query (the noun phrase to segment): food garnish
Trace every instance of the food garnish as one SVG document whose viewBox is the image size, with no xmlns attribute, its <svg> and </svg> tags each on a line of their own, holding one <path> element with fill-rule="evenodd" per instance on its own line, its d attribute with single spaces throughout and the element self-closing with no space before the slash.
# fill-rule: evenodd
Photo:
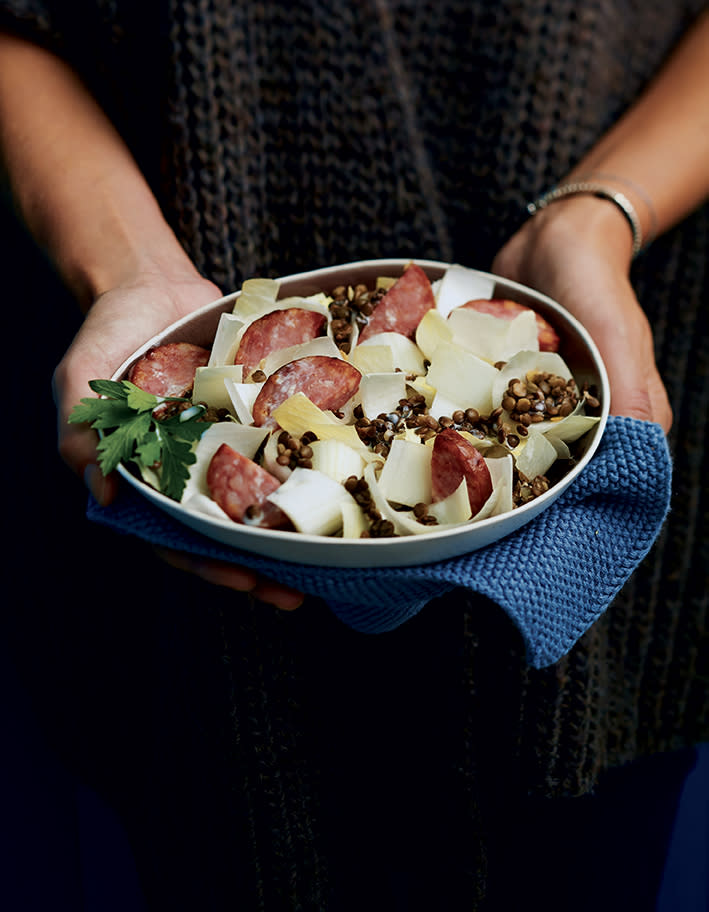
<svg viewBox="0 0 709 912">
<path fill-rule="evenodd" d="M 99 467 L 106 476 L 122 463 L 134 463 L 143 475 L 149 474 L 158 479 L 158 489 L 167 496 L 177 500 L 181 498 L 189 473 L 188 467 L 196 461 L 193 445 L 199 440 L 210 423 L 205 420 L 206 407 L 183 397 L 164 397 L 145 392 L 129 381 L 92 380 L 89 385 L 99 398 L 85 397 L 73 410 L 68 420 L 73 424 L 88 423 L 94 429 L 103 433 L 97 447 Z M 167 402 L 187 407 L 173 410 L 163 408 Z"/>
</svg>

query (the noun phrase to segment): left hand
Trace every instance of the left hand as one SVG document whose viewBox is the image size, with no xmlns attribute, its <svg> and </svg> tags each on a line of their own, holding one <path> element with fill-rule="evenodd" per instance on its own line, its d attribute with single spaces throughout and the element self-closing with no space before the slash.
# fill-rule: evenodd
<svg viewBox="0 0 709 912">
<path fill-rule="evenodd" d="M 658 422 L 666 433 L 672 424 L 672 415 L 666 391 L 655 363 L 652 330 L 630 284 L 631 235 L 622 215 L 608 201 L 581 195 L 556 201 L 529 219 L 498 253 L 492 265 L 494 273 L 526 285 L 551 297 L 573 314 L 586 328 L 596 343 L 608 371 L 611 391 L 610 413 Z"/>
<path fill-rule="evenodd" d="M 184 273 L 167 278 L 159 273 L 138 274 L 131 281 L 104 292 L 91 307 L 85 321 L 54 373 L 53 386 L 58 413 L 58 445 L 60 454 L 71 470 L 84 479 L 98 502 L 105 506 L 113 501 L 118 491 L 117 473 L 104 477 L 97 465 L 97 434 L 87 426 L 68 424 L 69 413 L 82 397 L 91 395 L 88 380 L 109 378 L 114 369 L 141 344 L 175 320 L 220 297 L 219 289 L 189 268 Z M 197 575 L 213 584 L 251 593 L 260 600 L 283 610 L 293 610 L 303 602 L 303 594 L 260 575 L 250 568 L 157 547 L 157 555 L 175 568 Z"/>
</svg>

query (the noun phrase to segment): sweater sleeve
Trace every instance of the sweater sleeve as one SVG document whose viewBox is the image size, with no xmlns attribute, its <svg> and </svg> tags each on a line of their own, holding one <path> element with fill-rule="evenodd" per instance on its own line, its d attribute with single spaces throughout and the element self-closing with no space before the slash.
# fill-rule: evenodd
<svg viewBox="0 0 709 912">
<path fill-rule="evenodd" d="M 45 0 L 0 0 L 0 29 L 12 33 L 41 45 L 57 53 L 61 53 L 64 45 L 61 29 L 55 11 L 54 4 Z"/>
</svg>

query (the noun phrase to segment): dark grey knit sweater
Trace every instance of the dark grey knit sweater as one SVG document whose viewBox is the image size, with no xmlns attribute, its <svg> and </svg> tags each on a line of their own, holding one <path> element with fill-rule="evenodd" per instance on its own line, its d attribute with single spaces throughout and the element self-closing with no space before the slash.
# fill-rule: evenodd
<svg viewBox="0 0 709 912">
<path fill-rule="evenodd" d="M 488 268 L 496 251 L 525 218 L 525 204 L 561 177 L 632 102 L 703 5 L 701 0 L 622 2 L 618 0 L 505 0 L 499 3 L 360 0 L 356 2 L 244 3 L 225 0 L 93 0 L 2 0 L 0 22 L 49 45 L 76 65 L 124 132 L 179 237 L 201 271 L 228 292 L 250 275 L 273 276 L 359 258 L 413 255 Z M 657 358 L 674 411 L 675 490 L 671 514 L 656 548 L 608 612 L 557 667 L 530 671 L 515 632 L 493 605 L 450 599 L 432 605 L 412 627 L 373 644 L 335 624 L 317 604 L 286 620 L 258 607 L 236 613 L 211 594 L 203 611 L 188 603 L 166 615 L 171 646 L 165 687 L 189 705 L 178 725 L 200 727 L 194 769 L 211 771 L 203 805 L 179 755 L 186 748 L 167 721 L 174 709 L 160 715 L 168 735 L 156 739 L 161 774 L 179 764 L 175 785 L 192 809 L 179 819 L 214 827 L 207 809 L 224 801 L 223 845 L 244 844 L 254 882 L 236 885 L 253 908 L 323 909 L 338 874 L 336 827 L 323 804 L 332 756 L 322 729 L 336 713 L 382 704 L 416 725 L 417 714 L 392 703 L 396 680 L 414 678 L 432 648 L 442 675 L 423 678 L 447 706 L 447 758 L 427 771 L 451 784 L 470 818 L 471 845 L 458 867 L 470 877 L 470 895 L 484 893 L 485 828 L 474 798 L 496 775 L 517 795 L 578 795 L 591 789 L 602 771 L 648 753 L 668 750 L 709 737 L 709 661 L 706 449 L 709 406 L 709 256 L 709 210 L 705 207 L 651 246 L 633 265 L 633 282 L 654 329 Z M 364 764 L 375 763 L 386 725 L 375 721 L 368 755 L 361 744 L 348 746 Z M 229 861 L 205 850 L 205 865 L 221 883 Z M 390 696 L 356 677 L 371 661 Z M 433 726 L 427 691 L 414 687 L 421 714 Z M 325 706 L 320 691 L 328 686 L 344 689 Z M 247 827 L 238 839 L 226 831 Z"/>
</svg>

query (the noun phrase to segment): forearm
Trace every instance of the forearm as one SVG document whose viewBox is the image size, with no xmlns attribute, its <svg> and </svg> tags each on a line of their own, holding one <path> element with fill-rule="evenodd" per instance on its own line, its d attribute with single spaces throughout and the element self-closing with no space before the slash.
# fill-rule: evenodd
<svg viewBox="0 0 709 912">
<path fill-rule="evenodd" d="M 611 412 L 657 422 L 668 431 L 672 417 L 669 401 L 655 364 L 652 328 L 637 299 L 629 277 L 634 238 L 621 207 L 588 191 L 558 197 L 525 222 L 494 258 L 492 271 L 534 287 L 556 299 L 583 323 L 596 342 L 607 367 L 612 391 Z M 587 182 L 624 194 L 636 211 L 644 239 L 666 231 L 709 197 L 709 12 L 699 18 L 642 96 L 569 173 L 560 177 L 559 184 Z"/>
<path fill-rule="evenodd" d="M 587 154 L 564 180 L 577 180 L 589 175 L 610 187 L 626 194 L 636 209 L 645 237 L 666 231 L 709 197 L 709 11 L 699 18 L 653 81 L 636 103 Z"/>
<path fill-rule="evenodd" d="M 122 139 L 73 71 L 50 53 L 14 37 L 0 34 L 0 148 L 5 176 L 18 213 L 39 245 L 44 248 L 68 287 L 86 309 L 97 296 L 115 285 L 131 281 L 143 271 L 160 270 L 177 274 L 191 269 L 189 261 L 166 223 L 152 193 Z"/>
</svg>

